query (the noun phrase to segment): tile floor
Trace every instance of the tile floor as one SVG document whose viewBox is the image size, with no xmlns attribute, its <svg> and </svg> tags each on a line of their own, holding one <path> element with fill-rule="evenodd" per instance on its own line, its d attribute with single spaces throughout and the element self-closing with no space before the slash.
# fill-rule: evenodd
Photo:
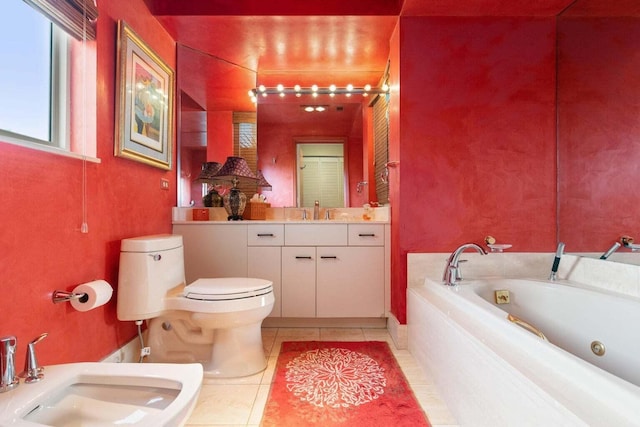
<svg viewBox="0 0 640 427">
<path fill-rule="evenodd" d="M 268 395 L 282 341 L 311 340 L 336 341 L 387 341 L 416 396 L 433 426 L 457 426 L 456 421 L 451 415 L 433 383 L 418 365 L 409 351 L 397 349 L 386 329 L 336 328 L 263 328 L 263 341 L 265 350 L 269 356 L 267 370 L 252 376 L 234 379 L 207 379 L 203 384 L 198 403 L 186 425 L 188 427 L 216 427 L 259 426 Z"/>
</svg>

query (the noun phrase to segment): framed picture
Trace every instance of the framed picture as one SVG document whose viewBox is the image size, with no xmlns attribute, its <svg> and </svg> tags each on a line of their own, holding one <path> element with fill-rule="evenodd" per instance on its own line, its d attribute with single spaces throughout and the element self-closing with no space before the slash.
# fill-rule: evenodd
<svg viewBox="0 0 640 427">
<path fill-rule="evenodd" d="M 116 80 L 116 128 L 115 155 L 142 162 L 163 169 L 170 170 L 172 158 L 174 86 L 175 82 L 174 71 L 150 48 L 145 44 L 125 22 L 118 21 L 118 74 Z"/>
</svg>

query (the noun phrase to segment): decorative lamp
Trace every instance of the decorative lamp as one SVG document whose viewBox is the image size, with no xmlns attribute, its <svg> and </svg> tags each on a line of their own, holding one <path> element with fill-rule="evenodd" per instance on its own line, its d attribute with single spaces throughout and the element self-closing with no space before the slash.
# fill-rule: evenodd
<svg viewBox="0 0 640 427">
<path fill-rule="evenodd" d="M 213 181 L 213 178 L 218 171 L 222 168 L 222 164 L 218 162 L 206 162 L 202 164 L 202 169 L 196 181 L 204 183 L 209 183 L 210 185 Z"/>
<path fill-rule="evenodd" d="M 272 186 L 265 178 L 261 170 L 257 170 L 257 174 L 256 175 L 258 180 L 257 183 L 257 187 L 267 191 L 271 191 L 272 190 Z"/>
<path fill-rule="evenodd" d="M 215 174 L 222 168 L 222 164 L 217 162 L 206 162 L 202 164 L 202 169 L 196 181 L 199 182 L 208 184 L 208 192 L 202 199 L 204 207 L 223 207 L 223 202 L 222 198 L 213 186 Z"/>
<path fill-rule="evenodd" d="M 241 157 L 236 157 L 230 156 L 218 172 L 214 176 L 214 180 L 226 180 L 232 182 L 232 188 L 223 197 L 223 204 L 228 215 L 228 220 L 243 220 L 242 215 L 246 205 L 246 195 L 237 188 L 237 184 L 241 181 L 257 181 L 258 179 L 249 167 L 245 160 Z"/>
</svg>

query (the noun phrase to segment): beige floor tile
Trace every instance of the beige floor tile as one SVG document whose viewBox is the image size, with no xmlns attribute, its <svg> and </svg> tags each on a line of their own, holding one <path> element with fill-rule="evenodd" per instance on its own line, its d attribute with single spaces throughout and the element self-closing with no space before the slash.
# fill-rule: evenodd
<svg viewBox="0 0 640 427">
<path fill-rule="evenodd" d="M 270 385 L 261 385 L 257 393 L 255 401 L 250 415 L 248 425 L 259 425 L 263 415 L 264 410 L 269 394 L 270 389 Z"/>
<path fill-rule="evenodd" d="M 200 394 L 197 404 L 187 423 L 200 426 L 205 425 L 244 425 L 247 423 L 259 389 L 259 385 L 203 385 Z"/>
<path fill-rule="evenodd" d="M 451 414 L 447 406 L 433 385 L 413 385 L 412 388 L 417 399 L 426 413 L 431 423 L 438 425 L 454 425 L 457 423 L 455 419 Z"/>
<path fill-rule="evenodd" d="M 279 328 L 276 336 L 276 340 L 303 341 L 320 340 L 320 328 Z"/>
<path fill-rule="evenodd" d="M 320 341 L 364 341 L 365 337 L 362 328 L 324 328 L 320 330 Z"/>
</svg>

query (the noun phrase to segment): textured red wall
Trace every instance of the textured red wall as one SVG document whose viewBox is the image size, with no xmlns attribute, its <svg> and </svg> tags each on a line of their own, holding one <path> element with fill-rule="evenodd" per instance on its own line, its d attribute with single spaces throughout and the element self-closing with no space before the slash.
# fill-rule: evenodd
<svg viewBox="0 0 640 427">
<path fill-rule="evenodd" d="M 20 364 L 28 341 L 43 332 L 49 332 L 49 338 L 39 344 L 39 362 L 45 365 L 64 362 L 98 360 L 135 337 L 134 324 L 119 322 L 116 317 L 116 295 L 104 306 L 85 313 L 73 310 L 69 304 L 53 305 L 50 294 L 56 289 L 71 290 L 78 284 L 96 279 L 105 279 L 117 290 L 119 245 L 122 238 L 148 234 L 171 232 L 171 207 L 176 204 L 175 171 L 165 171 L 113 155 L 115 107 L 116 37 L 117 20 L 124 19 L 171 67 L 175 69 L 175 43 L 149 14 L 142 0 L 99 1 L 97 53 L 97 118 L 88 118 L 96 122 L 97 136 L 97 155 L 103 162 L 99 164 L 88 163 L 86 168 L 87 182 L 87 202 L 89 233 L 84 235 L 79 231 L 82 220 L 82 180 L 83 166 L 82 161 L 0 143 L 0 197 L 2 201 L 0 241 L 3 253 L 0 265 L 0 312 L 2 316 L 0 335 L 16 335 L 19 342 L 17 359 Z M 167 178 L 171 184 L 169 191 L 160 190 L 160 178 Z"/>
<path fill-rule="evenodd" d="M 638 219 L 640 215 L 640 205 L 635 198 L 640 177 L 640 142 L 637 137 L 640 129 L 640 18 L 561 18 L 558 25 L 559 37 L 559 92 L 558 101 L 560 149 L 559 161 L 560 195 L 559 217 L 560 239 L 565 242 L 569 251 L 604 251 L 623 235 L 638 236 Z"/>
<path fill-rule="evenodd" d="M 555 54 L 555 18 L 421 18 L 402 18 L 400 26 L 400 73 L 401 94 L 398 114 L 400 138 L 392 137 L 391 160 L 400 160 L 398 179 L 391 175 L 394 214 L 392 223 L 394 264 L 392 268 L 393 285 L 392 310 L 401 322 L 405 322 L 406 253 L 411 252 L 448 252 L 468 241 L 482 241 L 487 234 L 493 235 L 499 242 L 512 243 L 514 251 L 548 251 L 556 245 Z"/>
</svg>

